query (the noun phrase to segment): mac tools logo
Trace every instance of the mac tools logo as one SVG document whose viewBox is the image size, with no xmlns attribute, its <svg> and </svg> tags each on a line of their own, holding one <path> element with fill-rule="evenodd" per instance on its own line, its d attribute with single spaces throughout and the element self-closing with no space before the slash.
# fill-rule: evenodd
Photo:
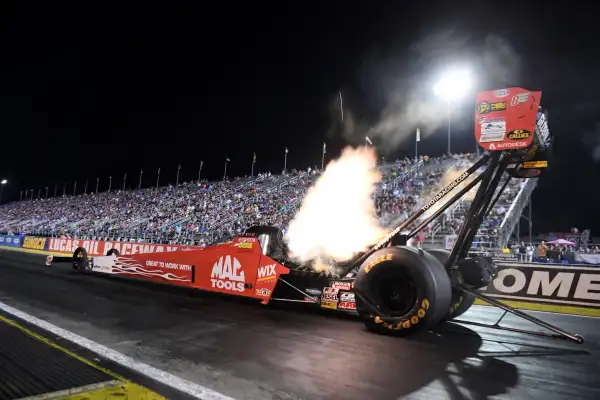
<svg viewBox="0 0 600 400">
<path fill-rule="evenodd" d="M 234 257 L 228 255 L 220 258 L 214 265 L 211 274 L 211 287 L 236 292 L 243 292 L 245 288 L 245 276 L 240 262 Z"/>
</svg>

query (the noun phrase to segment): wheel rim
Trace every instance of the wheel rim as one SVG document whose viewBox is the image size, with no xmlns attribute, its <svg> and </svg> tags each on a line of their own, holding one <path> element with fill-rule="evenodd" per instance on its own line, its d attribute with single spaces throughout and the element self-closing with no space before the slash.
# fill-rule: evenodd
<svg viewBox="0 0 600 400">
<path fill-rule="evenodd" d="M 392 316 L 403 316 L 409 313 L 417 302 L 418 295 L 416 282 L 407 275 L 395 273 L 395 274 L 384 279 L 382 279 L 380 286 L 380 298 L 382 302 L 382 308 L 384 308 L 386 312 Z"/>
</svg>

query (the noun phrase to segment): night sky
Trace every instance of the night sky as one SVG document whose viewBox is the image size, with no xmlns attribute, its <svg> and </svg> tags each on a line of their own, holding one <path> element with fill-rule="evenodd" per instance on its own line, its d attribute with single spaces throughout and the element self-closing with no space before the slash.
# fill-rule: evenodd
<svg viewBox="0 0 600 400">
<path fill-rule="evenodd" d="M 592 228 L 592 235 L 600 233 L 600 160 L 600 108 L 600 59 L 598 55 L 595 10 L 568 11 L 556 2 L 460 2 L 461 7 L 430 2 L 352 1 L 202 3 L 184 7 L 174 2 L 43 2 L 3 2 L 0 18 L 0 77 L 1 133 L 0 178 L 10 180 L 4 189 L 4 201 L 19 199 L 20 190 L 58 187 L 72 193 L 75 180 L 80 193 L 87 179 L 91 189 L 100 175 L 100 190 L 107 189 L 109 176 L 113 175 L 113 187 L 121 187 L 126 172 L 128 186 L 136 186 L 141 168 L 144 172 L 144 186 L 155 185 L 157 168 L 162 168 L 161 184 L 175 181 L 177 165 L 181 164 L 181 180 L 196 179 L 200 160 L 204 161 L 203 178 L 222 178 L 224 159 L 230 157 L 229 176 L 249 174 L 253 151 L 257 153 L 256 171 L 282 171 L 285 146 L 289 148 L 288 169 L 320 165 L 322 142 L 327 141 L 327 159 L 336 156 L 346 144 L 361 144 L 368 133 L 383 157 L 414 156 L 414 128 L 422 128 L 421 154 L 440 155 L 446 150 L 445 107 L 431 91 L 435 79 L 447 66 L 466 65 L 477 75 L 476 86 L 453 110 L 453 151 L 474 152 L 473 121 L 474 91 L 516 86 L 543 91 L 542 105 L 549 110 L 549 126 L 555 137 L 555 157 L 534 195 L 534 231 L 542 232 Z M 344 99 L 345 124 L 339 122 L 339 91 Z"/>
</svg>

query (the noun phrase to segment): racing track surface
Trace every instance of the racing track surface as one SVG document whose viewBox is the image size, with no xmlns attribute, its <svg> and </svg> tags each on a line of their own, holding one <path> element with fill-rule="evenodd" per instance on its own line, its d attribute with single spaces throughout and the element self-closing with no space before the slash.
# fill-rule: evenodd
<svg viewBox="0 0 600 400">
<path fill-rule="evenodd" d="M 543 318 L 583 335 L 587 341 L 583 345 L 486 329 L 447 324 L 433 332 L 410 339 L 393 338 L 371 334 L 356 320 L 300 310 L 286 310 L 279 306 L 267 307 L 242 300 L 158 285 L 77 274 L 66 267 L 45 268 L 43 256 L 0 250 L 0 301 L 144 362 L 237 399 L 467 399 L 508 398 L 531 399 L 600 398 L 598 371 L 600 356 L 600 319 L 537 313 Z M 500 316 L 500 310 L 477 306 L 465 316 L 492 323 Z M 527 329 L 530 323 L 510 317 L 509 325 Z"/>
</svg>

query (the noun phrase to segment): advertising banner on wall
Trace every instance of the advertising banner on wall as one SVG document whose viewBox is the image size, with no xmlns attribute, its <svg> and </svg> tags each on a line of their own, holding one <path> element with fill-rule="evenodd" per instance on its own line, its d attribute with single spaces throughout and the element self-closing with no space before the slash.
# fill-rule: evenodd
<svg viewBox="0 0 600 400">
<path fill-rule="evenodd" d="M 46 248 L 46 244 L 47 238 L 42 238 L 29 236 L 25 236 L 23 240 L 23 244 L 22 247 L 26 249 L 37 250 L 45 250 Z"/>
<path fill-rule="evenodd" d="M 22 246 L 22 242 L 23 240 L 22 236 L 16 235 L 0 235 L 0 246 L 13 247 L 19 248 Z"/>
<path fill-rule="evenodd" d="M 542 264 L 524 264 L 520 263 L 508 264 L 498 264 L 498 272 L 497 276 L 488 287 L 481 291 L 490 296 L 505 300 L 528 301 L 560 305 L 600 308 L 600 268 L 596 267 L 548 265 Z"/>
<path fill-rule="evenodd" d="M 43 239 L 44 250 L 57 253 L 72 254 L 79 247 L 85 248 L 89 256 L 95 256 L 106 255 L 110 249 L 116 249 L 122 255 L 143 254 L 147 253 L 160 252 L 190 251 L 202 249 L 203 247 L 197 246 L 175 245 L 154 244 L 131 242 L 118 242 L 94 240 L 70 239 L 66 238 L 32 238 L 31 242 L 40 247 Z M 32 239 L 38 239 L 37 243 Z"/>
</svg>

